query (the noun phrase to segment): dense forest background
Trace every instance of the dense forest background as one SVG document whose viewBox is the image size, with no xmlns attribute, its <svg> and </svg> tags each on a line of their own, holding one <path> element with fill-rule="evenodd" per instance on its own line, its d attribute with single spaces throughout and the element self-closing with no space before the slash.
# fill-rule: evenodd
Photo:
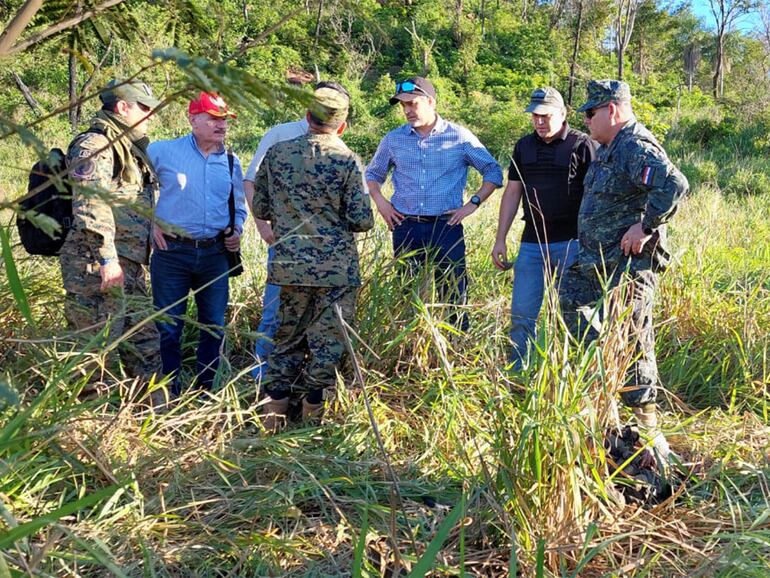
<svg viewBox="0 0 770 578">
<path fill-rule="evenodd" d="M 0 3 L 0 248 L 0 576 L 232 577 L 237 576 L 710 576 L 766 578 L 770 561 L 770 6 L 760 0 L 242 0 L 13 0 Z M 555 85 L 574 108 L 582 103 L 588 79 L 621 77 L 631 84 L 636 115 L 659 137 L 693 190 L 670 226 L 675 264 L 661 277 L 655 312 L 663 431 L 680 458 L 670 498 L 654 503 L 625 498 L 639 486 L 601 448 L 608 428 L 630 417 L 613 403 L 632 352 L 619 336 L 628 324 L 609 324 L 596 344 L 570 348 L 553 299 L 547 300 L 539 325 L 536 359 L 523 375 L 505 372 L 512 274 L 495 271 L 490 259 L 500 192 L 465 222 L 470 278 L 470 331 L 460 335 L 446 324 L 429 284 L 395 276 L 390 235 L 381 221 L 359 241 L 364 283 L 359 296 L 357 333 L 350 343 L 361 373 L 342 376 L 323 424 L 268 437 L 259 429 L 253 350 L 265 278 L 266 247 L 249 223 L 243 239 L 245 274 L 231 281 L 225 358 L 217 388 L 210 396 L 186 395 L 166 414 L 119 399 L 132 385 L 108 355 L 119 336 L 87 341 L 66 329 L 58 260 L 25 255 L 13 225 L 31 166 L 53 146 L 65 147 L 98 107 L 98 91 L 112 78 L 140 75 L 165 103 L 149 131 L 153 140 L 187 133 L 187 100 L 201 89 L 219 91 L 238 113 L 227 138 L 245 165 L 268 127 L 303 115 L 309 86 L 318 78 L 341 81 L 352 93 L 351 127 L 343 139 L 367 162 L 386 131 L 404 122 L 400 110 L 387 104 L 395 82 L 416 74 L 429 76 L 438 89 L 439 113 L 472 129 L 505 167 L 514 142 L 532 128 L 524 108 L 534 87 Z M 109 373 L 114 396 L 85 402 L 77 398 L 97 368 Z M 195 326 L 189 322 L 183 343 L 189 371 L 195 355 Z M 508 240 L 515 250 L 522 223 L 517 223 Z M 571 125 L 584 129 L 581 115 L 570 113 Z"/>
</svg>

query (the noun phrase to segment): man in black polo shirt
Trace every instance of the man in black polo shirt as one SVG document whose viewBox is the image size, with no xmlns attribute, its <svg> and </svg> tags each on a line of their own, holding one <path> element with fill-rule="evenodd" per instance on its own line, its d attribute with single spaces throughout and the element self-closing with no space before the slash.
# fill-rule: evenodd
<svg viewBox="0 0 770 578">
<path fill-rule="evenodd" d="M 548 87 L 535 90 L 525 111 L 531 113 L 534 132 L 523 137 L 515 145 L 506 188 L 501 201 L 497 234 L 492 254 L 495 265 L 501 269 L 508 269 L 506 239 L 522 198 L 525 225 L 515 266 L 511 312 L 512 327 L 510 333 L 513 349 L 510 359 L 515 370 L 522 370 L 528 359 L 529 342 L 534 338 L 536 322 L 543 300 L 545 280 L 549 281 L 574 263 L 578 255 L 577 218 L 583 193 L 583 178 L 595 155 L 595 144 L 586 134 L 570 128 L 566 121 L 566 109 L 561 95 L 555 88 Z"/>
</svg>

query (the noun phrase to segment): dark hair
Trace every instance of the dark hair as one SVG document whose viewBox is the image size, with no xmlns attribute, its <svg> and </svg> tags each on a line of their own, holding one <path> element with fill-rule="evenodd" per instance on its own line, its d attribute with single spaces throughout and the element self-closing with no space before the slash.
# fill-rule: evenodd
<svg viewBox="0 0 770 578">
<path fill-rule="evenodd" d="M 350 95 L 348 91 L 340 84 L 334 81 L 325 81 L 325 80 L 317 83 L 314 88 L 316 90 L 323 88 L 330 88 L 335 90 L 339 92 L 345 96 L 350 100 Z"/>
<path fill-rule="evenodd" d="M 310 124 L 311 124 L 319 128 L 328 129 L 331 131 L 335 131 L 341 126 L 344 121 L 336 121 L 332 122 L 326 121 L 322 119 L 317 116 L 310 110 L 308 110 Z"/>
<path fill-rule="evenodd" d="M 110 112 L 117 113 L 117 105 L 120 99 L 112 101 L 103 104 L 102 109 L 104 111 Z"/>
</svg>

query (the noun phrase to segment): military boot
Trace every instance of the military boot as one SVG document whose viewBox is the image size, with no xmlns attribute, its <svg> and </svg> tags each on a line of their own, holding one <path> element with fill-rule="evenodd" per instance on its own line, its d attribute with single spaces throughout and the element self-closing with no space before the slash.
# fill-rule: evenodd
<svg viewBox="0 0 770 578">
<path fill-rule="evenodd" d="M 268 401 L 263 406 L 263 410 L 261 416 L 261 422 L 267 433 L 271 435 L 277 433 L 286 426 L 287 418 L 287 413 L 289 405 L 289 397 L 278 400 L 268 397 Z"/>
<path fill-rule="evenodd" d="M 643 406 L 631 408 L 636 418 L 640 433 L 645 438 L 652 440 L 652 449 L 656 459 L 663 467 L 667 466 L 673 454 L 665 437 L 658 427 L 658 421 L 657 408 L 656 404 L 652 403 Z"/>
<path fill-rule="evenodd" d="M 319 425 L 324 413 L 324 405 L 323 401 L 316 404 L 310 403 L 305 399 L 303 397 L 302 404 L 302 418 L 303 422 L 313 425 Z"/>
</svg>

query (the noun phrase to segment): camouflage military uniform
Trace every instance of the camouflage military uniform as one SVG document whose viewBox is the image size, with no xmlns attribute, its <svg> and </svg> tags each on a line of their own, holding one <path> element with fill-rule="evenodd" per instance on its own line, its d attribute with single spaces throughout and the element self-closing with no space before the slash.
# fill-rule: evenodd
<svg viewBox="0 0 770 578">
<path fill-rule="evenodd" d="M 118 138 L 124 127 L 116 114 L 101 110 L 92 121 L 92 132 L 81 133 L 70 145 L 67 156 L 68 171 L 73 187 L 73 226 L 60 252 L 63 283 L 66 293 L 65 315 L 71 328 L 89 334 L 101 330 L 109 321 L 109 336 L 105 341 L 110 344 L 153 312 L 147 290 L 144 267 L 149 259 L 151 218 L 157 183 L 153 170 L 142 149 L 130 141 L 130 135 Z M 124 366 L 130 375 L 148 377 L 160 369 L 159 338 L 154 324 L 150 322 L 142 325 L 118 346 Z M 119 258 L 124 275 L 124 287 L 101 292 L 100 262 Z"/>
<path fill-rule="evenodd" d="M 562 312 L 574 335 L 586 329 L 594 333 L 582 312 L 589 311 L 604 295 L 604 283 L 609 290 L 623 283 L 630 303 L 636 356 L 627 376 L 627 388 L 622 394 L 623 401 L 633 408 L 654 402 L 658 378 L 654 347 L 655 343 L 652 320 L 652 312 L 658 272 L 667 266 L 669 259 L 666 243 L 666 223 L 675 213 L 679 201 L 688 189 L 687 180 L 671 162 L 653 135 L 642 125 L 632 119 L 609 143 L 598 148 L 596 161 L 590 165 L 584 181 L 584 194 L 578 218 L 579 254 L 577 263 L 566 272 L 559 287 L 559 294 Z M 644 227 L 656 231 L 639 254 L 626 257 L 621 247 L 621 239 L 630 227 L 641 222 Z"/>
<path fill-rule="evenodd" d="M 281 286 L 280 327 L 275 338 L 276 346 L 269 358 L 265 389 L 273 397 L 283 397 L 290 391 L 301 393 L 316 391 L 335 384 L 335 370 L 339 367 L 345 351 L 343 337 L 334 309 L 335 303 L 340 305 L 346 322 L 352 323 L 355 311 L 356 289 L 361 284 L 357 248 L 353 233 L 369 230 L 373 225 L 373 216 L 358 159 L 336 135 L 310 133 L 291 140 L 275 144 L 268 152 L 255 178 L 254 213 L 257 218 L 271 221 L 275 237 L 275 256 L 268 269 L 268 282 Z"/>
</svg>

